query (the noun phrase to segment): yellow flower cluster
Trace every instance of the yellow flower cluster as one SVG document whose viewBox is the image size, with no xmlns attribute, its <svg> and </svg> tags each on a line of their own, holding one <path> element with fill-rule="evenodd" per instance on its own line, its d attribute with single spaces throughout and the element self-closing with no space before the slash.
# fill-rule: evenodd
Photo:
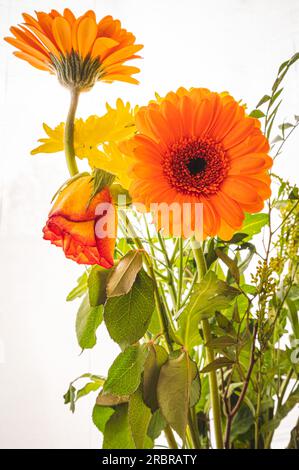
<svg viewBox="0 0 299 470">
<path fill-rule="evenodd" d="M 75 120 L 75 124 L 74 145 L 76 156 L 81 159 L 87 159 L 91 168 L 100 168 L 116 175 L 117 179 L 124 188 L 128 188 L 130 181 L 127 173 L 128 165 L 128 156 L 124 156 L 120 150 L 118 144 L 123 141 L 132 137 L 136 131 L 134 116 L 137 111 L 137 107 L 133 109 L 129 103 L 124 104 L 122 100 L 118 98 L 115 109 L 106 103 L 106 108 L 107 112 L 102 116 L 93 115 L 84 120 L 80 118 Z M 42 144 L 31 151 L 32 156 L 39 153 L 56 153 L 64 150 L 64 130 L 65 124 L 62 122 L 53 129 L 46 124 L 42 124 L 47 136 L 38 140 Z"/>
</svg>

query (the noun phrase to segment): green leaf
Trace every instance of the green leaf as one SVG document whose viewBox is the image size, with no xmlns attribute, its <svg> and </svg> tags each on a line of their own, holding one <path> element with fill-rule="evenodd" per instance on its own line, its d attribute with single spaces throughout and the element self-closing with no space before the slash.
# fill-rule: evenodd
<svg viewBox="0 0 299 470">
<path fill-rule="evenodd" d="M 159 437 L 161 433 L 165 428 L 167 424 L 167 423 L 165 419 L 162 414 L 160 409 L 157 409 L 152 416 L 149 424 L 147 433 L 150 438 L 154 441 Z"/>
<path fill-rule="evenodd" d="M 254 418 L 251 411 L 247 405 L 243 404 L 239 410 L 236 416 L 233 421 L 232 425 L 231 436 L 231 441 L 233 441 L 238 438 L 242 435 L 246 433 L 254 424 Z"/>
<path fill-rule="evenodd" d="M 259 213 L 257 214 L 246 214 L 243 224 L 242 228 L 240 231 L 247 234 L 247 236 L 246 240 L 248 241 L 254 235 L 260 233 L 263 227 L 268 224 L 269 220 L 269 218 L 268 214 L 263 213 Z"/>
<path fill-rule="evenodd" d="M 88 295 L 86 295 L 82 302 L 77 314 L 76 323 L 76 329 L 77 339 L 79 344 L 82 349 L 89 349 L 93 347 L 96 343 L 96 331 L 98 327 L 102 321 L 103 317 L 103 306 L 91 307 L 89 301 Z"/>
<path fill-rule="evenodd" d="M 206 373 L 220 369 L 224 367 L 228 367 L 233 364 L 233 361 L 225 357 L 218 357 L 213 361 L 208 364 L 202 369 L 201 368 L 200 373 Z"/>
<path fill-rule="evenodd" d="M 217 247 L 215 251 L 217 255 L 226 265 L 228 267 L 231 274 L 235 280 L 238 285 L 240 281 L 240 275 L 238 267 L 236 261 L 235 261 L 228 256 L 224 251 L 218 248 Z"/>
<path fill-rule="evenodd" d="M 139 388 L 130 398 L 128 410 L 128 416 L 131 432 L 135 445 L 137 449 L 152 448 L 152 443 L 147 434 L 149 423 L 151 419 L 151 410 L 147 407 L 143 401 L 141 388 Z"/>
<path fill-rule="evenodd" d="M 125 255 L 112 270 L 107 285 L 107 295 L 109 298 L 112 297 L 122 296 L 128 293 L 131 289 L 135 281 L 137 275 L 142 267 L 142 256 L 141 252 L 136 250 L 132 250 Z"/>
<path fill-rule="evenodd" d="M 219 310 L 227 308 L 235 297 L 241 293 L 238 290 L 230 286 L 225 282 L 218 279 L 216 275 L 213 271 L 209 271 L 202 280 L 195 288 L 186 307 L 178 318 L 179 328 L 178 332 L 183 341 L 184 345 L 189 349 L 197 344 L 199 340 L 198 327 L 200 321 L 208 318 L 214 315 L 216 310 Z"/>
<path fill-rule="evenodd" d="M 64 400 L 64 404 L 70 404 L 70 409 L 74 414 L 75 408 L 75 398 L 76 388 L 71 384 L 68 390 L 63 396 Z"/>
<path fill-rule="evenodd" d="M 168 360 L 168 355 L 165 349 L 161 346 L 154 344 L 149 344 L 147 349 L 149 349 L 147 358 L 145 364 L 144 368 L 143 383 L 143 396 L 145 404 L 150 407 L 153 412 L 159 407 L 157 397 L 157 386 L 160 372 L 162 365 Z"/>
<path fill-rule="evenodd" d="M 111 186 L 116 176 L 102 169 L 95 169 L 93 173 L 92 182 L 93 180 L 93 190 L 89 200 L 88 204 L 90 204 L 93 198 L 105 188 Z"/>
<path fill-rule="evenodd" d="M 85 294 L 87 287 L 88 273 L 85 271 L 77 280 L 77 286 L 73 289 L 71 291 L 68 295 L 66 299 L 67 301 L 71 301 Z"/>
<path fill-rule="evenodd" d="M 88 382 L 86 385 L 77 391 L 76 400 L 76 401 L 80 398 L 87 395 L 89 393 L 97 390 L 102 386 L 103 382 Z"/>
<path fill-rule="evenodd" d="M 228 335 L 225 335 L 215 338 L 212 339 L 207 342 L 205 346 L 217 349 L 220 349 L 232 346 L 234 346 L 238 343 L 237 342 L 236 338 L 234 338 Z"/>
<path fill-rule="evenodd" d="M 119 354 L 109 369 L 108 376 L 103 388 L 104 393 L 110 393 L 116 395 L 130 395 L 136 391 L 139 386 L 141 379 L 141 375 L 143 371 L 145 362 L 148 352 L 147 348 L 144 346 L 135 345 L 133 346 L 129 346 L 126 350 Z"/>
<path fill-rule="evenodd" d="M 155 307 L 154 296 L 154 288 L 152 279 L 147 274 L 143 269 L 138 274 L 132 288 L 128 294 L 117 297 L 108 298 L 104 310 L 104 320 L 111 338 L 123 348 L 128 345 L 137 342 L 145 333 L 148 327 Z"/>
<path fill-rule="evenodd" d="M 113 414 L 115 410 L 113 408 L 96 405 L 93 407 L 92 420 L 95 425 L 101 433 L 104 433 L 106 424 L 107 422 Z"/>
<path fill-rule="evenodd" d="M 136 448 L 134 443 L 129 424 L 128 413 L 128 404 L 122 404 L 116 408 L 114 413 L 107 422 L 105 426 L 103 446 L 103 449 L 132 449 Z"/>
<path fill-rule="evenodd" d="M 158 400 L 162 414 L 166 420 L 180 436 L 184 443 L 190 403 L 191 385 L 197 374 L 197 369 L 196 364 L 192 361 L 190 359 L 186 352 L 182 352 L 178 357 L 171 358 L 162 366 L 159 378 L 157 389 Z"/>
<path fill-rule="evenodd" d="M 94 266 L 91 271 L 88 279 L 89 299 L 90 305 L 93 307 L 98 306 L 104 304 L 107 298 L 106 294 L 106 290 L 107 280 L 111 270 L 104 268 L 100 266 Z"/>
<path fill-rule="evenodd" d="M 250 117 L 255 118 L 261 118 L 265 117 L 265 113 L 264 113 L 258 109 L 256 109 L 252 111 L 249 115 Z"/>
<path fill-rule="evenodd" d="M 269 101 L 271 97 L 268 95 L 264 95 L 259 102 L 256 107 L 257 108 L 258 108 L 264 104 L 265 103 Z"/>
</svg>

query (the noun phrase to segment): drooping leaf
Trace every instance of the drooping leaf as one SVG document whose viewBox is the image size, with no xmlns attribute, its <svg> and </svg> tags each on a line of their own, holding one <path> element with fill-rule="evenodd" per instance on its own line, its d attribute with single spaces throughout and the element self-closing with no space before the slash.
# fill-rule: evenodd
<svg viewBox="0 0 299 470">
<path fill-rule="evenodd" d="M 198 326 L 200 321 L 208 318 L 214 315 L 215 311 L 227 308 L 235 297 L 241 293 L 233 287 L 229 286 L 226 282 L 219 280 L 214 272 L 209 271 L 199 284 L 195 287 L 188 304 L 179 317 L 178 321 L 179 325 L 179 335 L 182 339 L 185 346 L 189 348 L 199 343 Z"/>
<path fill-rule="evenodd" d="M 159 407 L 157 397 L 157 386 L 160 372 L 162 365 L 168 360 L 168 355 L 165 349 L 161 346 L 154 344 L 149 344 L 148 349 L 149 347 L 148 355 L 145 364 L 144 368 L 143 383 L 143 396 L 145 404 L 150 407 L 153 412 Z"/>
<path fill-rule="evenodd" d="M 68 295 L 66 299 L 67 301 L 71 301 L 75 299 L 84 295 L 87 289 L 88 273 L 85 271 L 77 280 L 77 286 L 73 289 L 71 291 Z"/>
<path fill-rule="evenodd" d="M 106 424 L 107 422 L 113 414 L 115 410 L 114 409 L 110 407 L 100 406 L 96 404 L 93 409 L 92 418 L 92 420 L 95 425 L 101 433 L 104 433 Z"/>
<path fill-rule="evenodd" d="M 142 392 L 140 387 L 131 395 L 128 408 L 128 416 L 131 432 L 136 448 L 141 449 L 148 448 L 152 448 L 152 441 L 147 435 L 148 426 L 151 419 L 151 411 L 145 404 L 142 397 Z"/>
<path fill-rule="evenodd" d="M 255 118 L 259 118 L 257 119 L 265 117 L 265 113 L 264 113 L 260 110 L 258 109 L 256 109 L 252 111 L 249 116 Z"/>
<path fill-rule="evenodd" d="M 88 278 L 89 300 L 91 307 L 99 306 L 104 304 L 107 298 L 106 294 L 106 290 L 107 280 L 110 273 L 109 269 L 102 268 L 101 266 L 94 266 L 92 269 Z"/>
<path fill-rule="evenodd" d="M 128 404 L 122 404 L 116 408 L 114 413 L 106 423 L 104 433 L 103 449 L 132 449 L 136 448 L 133 439 L 131 431 L 129 424 L 128 413 Z"/>
<path fill-rule="evenodd" d="M 211 362 L 201 369 L 200 373 L 206 373 L 217 370 L 224 367 L 228 367 L 233 364 L 233 361 L 225 357 L 218 357 L 213 361 Z"/>
<path fill-rule="evenodd" d="M 184 442 L 190 404 L 191 385 L 197 374 L 197 368 L 195 363 L 191 360 L 186 352 L 181 352 L 177 357 L 171 358 L 162 366 L 159 377 L 157 389 L 158 402 L 163 416 L 173 429 L 177 432 Z"/>
<path fill-rule="evenodd" d="M 137 342 L 145 333 L 148 327 L 155 307 L 154 296 L 154 288 L 152 280 L 143 269 L 138 274 L 136 279 L 130 291 L 125 295 L 109 298 L 105 304 L 104 313 L 104 320 L 111 338 L 119 344 L 123 348 L 128 345 Z"/>
<path fill-rule="evenodd" d="M 132 250 L 124 256 L 112 270 L 107 284 L 107 297 L 113 297 L 122 296 L 128 293 L 131 289 L 135 281 L 137 275 L 142 267 L 142 255 L 140 251 Z"/>
<path fill-rule="evenodd" d="M 238 343 L 237 342 L 236 338 L 233 337 L 228 335 L 224 335 L 224 336 L 217 337 L 210 340 L 206 343 L 206 346 L 209 347 L 216 349 L 220 349 L 232 346 L 234 346 Z"/>
<path fill-rule="evenodd" d="M 91 307 L 89 301 L 88 295 L 86 295 L 81 304 L 77 314 L 76 323 L 76 329 L 77 339 L 79 344 L 82 349 L 89 349 L 93 347 L 96 343 L 96 331 L 102 321 L 103 317 L 103 306 Z"/>
<path fill-rule="evenodd" d="M 247 405 L 243 404 L 240 408 L 236 416 L 233 421 L 232 425 L 231 434 L 231 440 L 232 442 L 240 437 L 240 435 L 245 434 L 254 424 L 254 417 L 250 409 Z"/>
<path fill-rule="evenodd" d="M 64 399 L 64 404 L 70 404 L 70 409 L 74 414 L 75 408 L 75 402 L 76 388 L 71 384 L 69 388 L 63 397 Z"/>
<path fill-rule="evenodd" d="M 232 259 L 222 250 L 218 248 L 215 249 L 217 255 L 226 265 L 228 267 L 231 274 L 235 280 L 238 285 L 240 281 L 240 273 L 236 261 Z"/>
<path fill-rule="evenodd" d="M 147 348 L 145 346 L 133 345 L 135 346 L 130 346 L 117 356 L 109 370 L 107 379 L 103 388 L 104 393 L 107 393 L 115 395 L 130 395 L 136 391 L 139 386 L 145 362 L 148 352 Z"/>
</svg>

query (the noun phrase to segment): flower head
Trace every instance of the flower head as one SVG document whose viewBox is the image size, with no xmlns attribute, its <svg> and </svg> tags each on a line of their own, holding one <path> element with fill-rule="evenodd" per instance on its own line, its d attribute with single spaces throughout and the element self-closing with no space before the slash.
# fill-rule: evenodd
<svg viewBox="0 0 299 470">
<path fill-rule="evenodd" d="M 127 189 L 131 180 L 128 174 L 128 157 L 121 152 L 118 145 L 121 142 L 132 137 L 136 133 L 136 128 L 134 116 L 138 108 L 132 108 L 129 103 L 124 103 L 121 99 L 117 99 L 115 108 L 106 103 L 106 113 L 101 116 L 93 115 L 84 120 L 80 118 L 75 120 L 74 145 L 75 155 L 81 159 L 87 159 L 92 169 L 103 169 L 115 175 L 118 181 L 123 187 Z M 38 140 L 40 145 L 31 151 L 32 155 L 43 153 L 52 153 L 59 152 L 64 150 L 64 123 L 61 123 L 53 129 L 46 124 L 42 124 L 47 136 Z"/>
<path fill-rule="evenodd" d="M 135 36 L 131 33 L 122 28 L 119 20 L 115 20 L 110 16 L 106 16 L 97 23 L 95 13 L 89 10 L 83 15 L 76 18 L 70 9 L 65 9 L 62 15 L 54 9 L 48 14 L 44 12 L 36 12 L 36 18 L 26 13 L 23 14 L 24 24 L 10 28 L 13 36 L 4 39 L 19 50 L 13 54 L 39 69 L 48 71 L 56 74 L 61 84 L 69 88 L 76 88 L 80 90 L 88 90 L 99 80 L 110 82 L 117 80 L 137 84 L 138 82 L 132 75 L 139 72 L 139 68 L 123 65 L 127 61 L 139 57 L 136 53 L 144 46 L 135 44 Z"/>
<path fill-rule="evenodd" d="M 187 90 L 181 87 L 176 93 L 170 92 L 166 97 L 141 108 L 136 116 L 136 124 L 139 134 L 133 137 L 123 148 L 134 160 L 131 172 L 132 182 L 130 191 L 133 201 L 144 204 L 148 208 L 153 204 L 167 203 L 169 205 L 176 203 L 181 206 L 187 203 L 191 205 L 190 223 L 192 232 L 196 233 L 196 217 L 197 203 L 201 203 L 203 210 L 203 237 L 217 235 L 226 240 L 231 238 L 234 232 L 242 227 L 245 212 L 254 213 L 262 210 L 265 201 L 270 195 L 270 178 L 267 170 L 272 166 L 272 159 L 268 156 L 269 146 L 267 139 L 262 134 L 259 121 L 246 115 L 244 107 L 237 102 L 227 93 L 218 94 L 202 88 Z M 158 228 L 165 228 L 158 217 Z"/>
<path fill-rule="evenodd" d="M 50 240 L 52 244 L 62 248 L 66 257 L 71 259 L 80 264 L 92 265 L 97 264 L 105 268 L 110 268 L 113 264 L 113 255 L 115 243 L 115 236 L 116 216 L 113 208 L 111 195 L 108 188 L 105 188 L 91 199 L 93 188 L 93 184 L 90 176 L 82 176 L 68 184 L 59 194 L 51 210 L 46 224 L 43 230 L 44 234 L 44 239 Z M 107 234 L 101 231 L 103 217 L 106 217 L 105 223 L 110 224 L 112 233 L 108 233 L 109 227 L 107 230 Z"/>
</svg>

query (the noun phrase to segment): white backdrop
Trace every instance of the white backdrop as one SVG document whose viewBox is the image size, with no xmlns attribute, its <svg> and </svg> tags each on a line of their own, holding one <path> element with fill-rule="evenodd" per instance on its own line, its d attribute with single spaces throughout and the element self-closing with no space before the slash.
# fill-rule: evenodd
<svg viewBox="0 0 299 470">
<path fill-rule="evenodd" d="M 90 416 L 94 397 L 78 402 L 76 413 L 72 415 L 63 403 L 62 396 L 71 380 L 84 372 L 105 373 L 117 351 L 116 345 L 101 330 L 99 344 L 90 352 L 81 354 L 75 338 L 74 324 L 77 305 L 65 302 L 65 298 L 83 269 L 64 258 L 62 251 L 42 240 L 41 230 L 48 212 L 52 195 L 68 175 L 62 154 L 30 156 L 30 151 L 42 135 L 42 121 L 54 125 L 65 119 L 69 95 L 57 82 L 54 77 L 33 68 L 12 56 L 12 48 L 0 39 L 0 105 L 1 109 L 0 136 L 1 159 L 0 184 L 0 291 L 0 448 L 91 448 L 99 446 L 99 434 L 91 423 Z M 299 2 L 295 0 L 134 0 L 90 0 L 78 1 L 46 0 L 37 2 L 32 0 L 0 0 L 0 38 L 8 34 L 9 26 L 20 22 L 22 11 L 33 12 L 36 8 L 45 10 L 71 8 L 77 13 L 93 8 L 99 17 L 109 14 L 120 19 L 125 27 L 134 32 L 138 41 L 144 44 L 139 87 L 118 83 L 110 85 L 98 83 L 90 93 L 81 97 L 78 114 L 83 117 L 103 111 L 105 100 L 113 104 L 118 96 L 136 103 L 145 103 L 157 91 L 162 94 L 179 86 L 205 86 L 217 91 L 228 90 L 238 99 L 242 98 L 252 108 L 263 94 L 269 91 L 279 64 L 299 49 Z M 287 78 L 281 120 L 291 114 L 299 114 L 299 70 L 297 64 Z M 293 181 L 298 170 L 298 137 L 294 136 L 287 152 L 276 167 L 276 171 Z M 286 423 L 276 437 L 276 447 L 282 446 L 288 438 Z"/>
</svg>

